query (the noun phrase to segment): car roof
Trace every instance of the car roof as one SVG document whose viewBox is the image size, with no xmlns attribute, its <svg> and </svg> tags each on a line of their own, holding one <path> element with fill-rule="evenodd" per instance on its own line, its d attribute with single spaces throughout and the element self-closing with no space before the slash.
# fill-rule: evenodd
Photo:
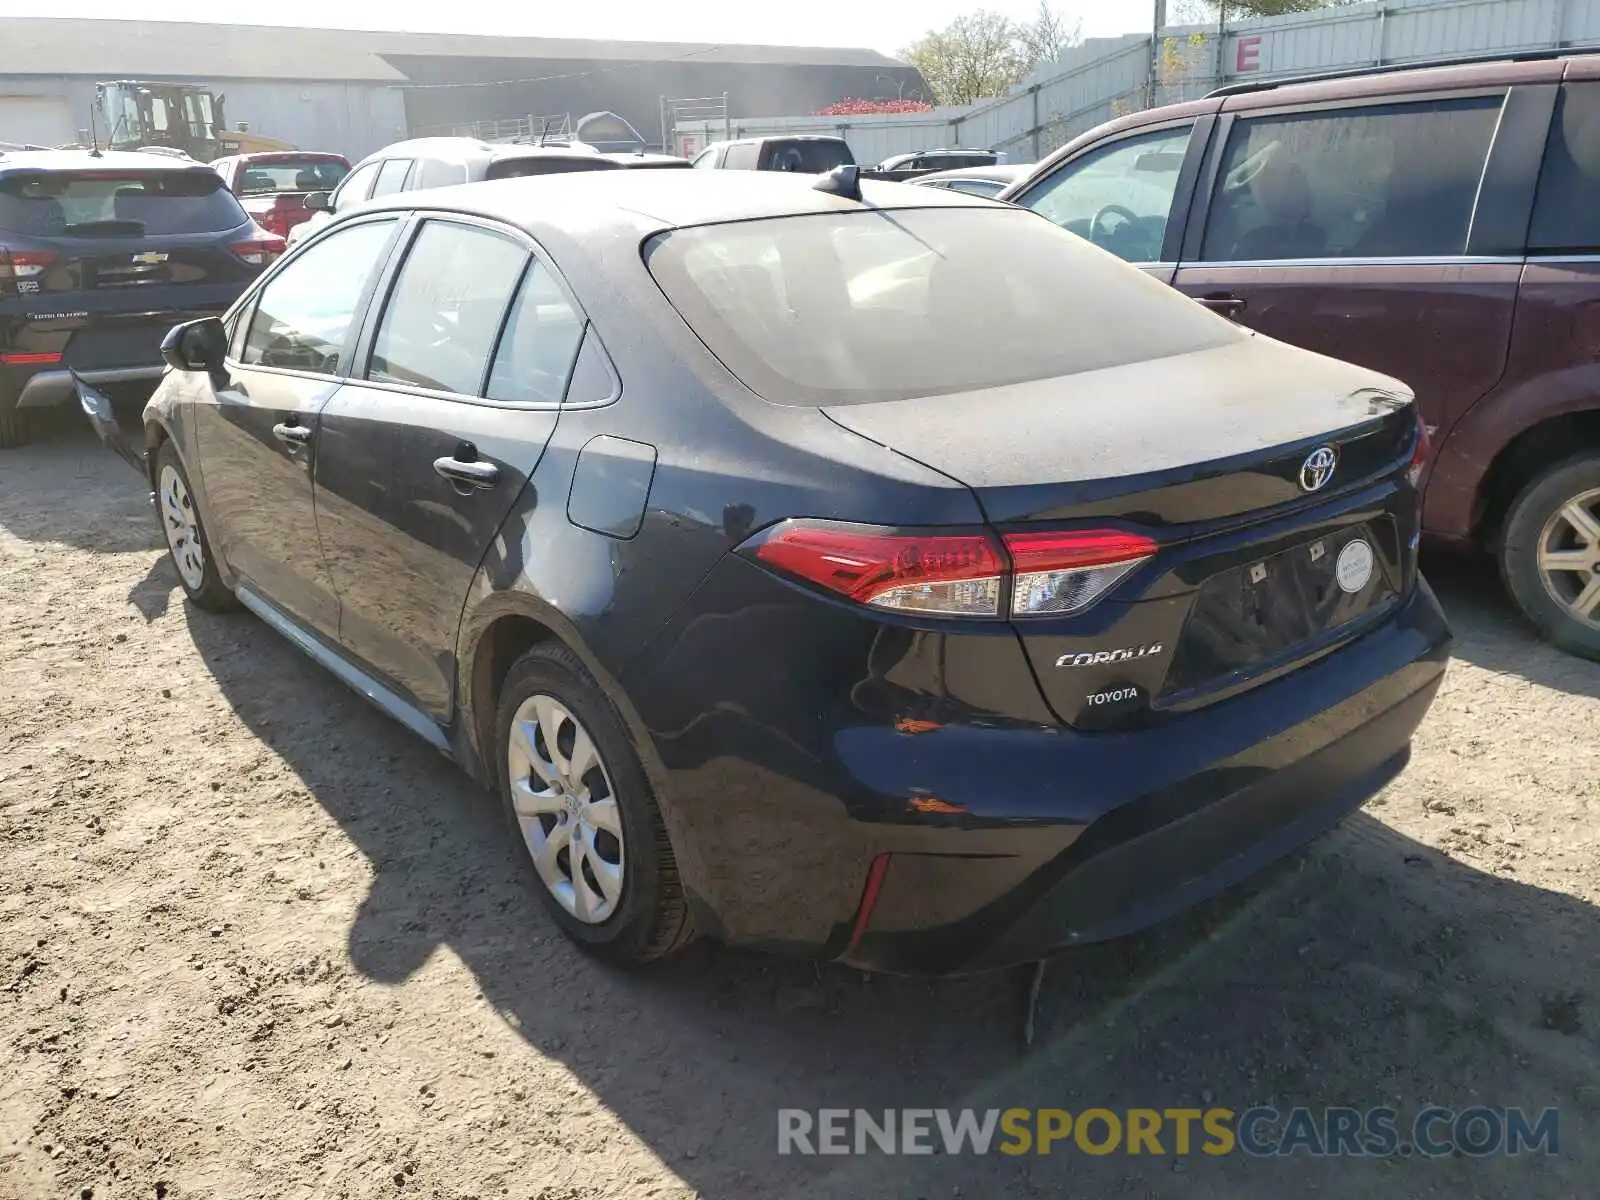
<svg viewBox="0 0 1600 1200">
<path fill-rule="evenodd" d="M 814 177 L 781 172 L 718 172 L 669 170 L 560 173 L 388 195 L 353 208 L 352 213 L 398 208 L 458 212 L 497 219 L 538 236 L 542 229 L 624 227 L 656 232 L 672 228 L 770 218 L 879 209 L 950 207 L 989 207 L 988 201 L 954 192 L 867 180 L 861 182 L 863 201 L 850 200 L 814 188 Z"/>
<path fill-rule="evenodd" d="M 1021 178 L 1032 169 L 1032 164 L 992 164 L 994 165 L 957 168 L 934 172 L 920 176 L 911 182 L 925 186 L 930 181 L 940 181 L 950 179 L 974 179 L 1008 183 Z"/>
<path fill-rule="evenodd" d="M 0 172 L 27 170 L 32 171 L 192 171 L 197 169 L 211 171 L 211 167 L 191 159 L 134 151 L 105 151 L 98 154 L 84 150 L 25 150 L 21 151 L 0 151 Z"/>
<path fill-rule="evenodd" d="M 277 162 L 297 162 L 310 161 L 344 163 L 348 166 L 348 161 L 344 156 L 331 152 L 292 150 L 288 151 L 269 151 L 239 154 L 229 157 L 239 160 L 247 165 L 256 163 L 269 164 Z"/>
</svg>

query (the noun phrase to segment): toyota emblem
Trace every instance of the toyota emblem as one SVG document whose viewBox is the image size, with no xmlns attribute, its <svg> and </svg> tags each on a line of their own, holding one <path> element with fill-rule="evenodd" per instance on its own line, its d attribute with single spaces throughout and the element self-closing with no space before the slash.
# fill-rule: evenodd
<svg viewBox="0 0 1600 1200">
<path fill-rule="evenodd" d="M 1315 492 L 1324 487 L 1333 476 L 1337 460 L 1336 452 L 1332 446 L 1322 446 L 1313 451 L 1302 463 L 1299 473 L 1299 484 L 1303 491 L 1310 493 Z"/>
</svg>

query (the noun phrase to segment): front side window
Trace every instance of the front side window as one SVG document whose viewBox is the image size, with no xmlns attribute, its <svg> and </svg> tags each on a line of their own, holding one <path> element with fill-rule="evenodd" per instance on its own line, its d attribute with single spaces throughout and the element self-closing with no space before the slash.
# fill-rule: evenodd
<svg viewBox="0 0 1600 1200">
<path fill-rule="evenodd" d="M 1529 233 L 1528 248 L 1531 253 L 1589 253 L 1600 249 L 1600 82 L 1567 83 L 1561 90 L 1547 142 Z"/>
<path fill-rule="evenodd" d="M 381 262 L 397 222 L 392 219 L 356 224 L 330 234 L 285 264 L 262 288 L 251 320 L 241 360 L 246 364 L 337 375 L 346 367 L 342 357 L 349 330 L 356 319 L 364 291 Z"/>
<path fill-rule="evenodd" d="M 530 268 L 509 319 L 494 362 L 487 393 L 491 399 L 520 402 L 559 403 L 563 398 L 584 328 L 583 318 L 576 312 L 548 269 L 536 261 Z"/>
<path fill-rule="evenodd" d="M 371 195 L 375 198 L 404 190 L 407 178 L 413 166 L 412 160 L 404 159 L 391 159 L 384 162 L 378 173 Z"/>
<path fill-rule="evenodd" d="M 693 161 L 691 166 L 695 168 L 711 168 L 716 166 L 716 147 L 701 152 Z"/>
<path fill-rule="evenodd" d="M 368 163 L 359 167 L 346 177 L 333 196 L 332 208 L 336 211 L 352 206 L 368 199 L 380 165 L 376 163 Z"/>
<path fill-rule="evenodd" d="M 1500 96 L 1340 109 L 1318 113 L 1237 119 L 1229 136 L 1205 230 L 1201 258 L 1213 262 L 1330 258 L 1458 256 L 1464 253 L 1477 191 L 1502 104 Z"/>
<path fill-rule="evenodd" d="M 1125 138 L 1077 157 L 1016 200 L 1060 226 L 1129 262 L 1159 262 L 1180 173 L 1192 131 L 1191 125 Z"/>
<path fill-rule="evenodd" d="M 727 146 L 722 163 L 724 169 L 752 170 L 756 168 L 759 148 L 759 143 L 735 143 Z"/>
<path fill-rule="evenodd" d="M 1007 206 L 983 206 L 820 214 L 679 229 L 658 236 L 647 245 L 646 263 L 664 293 L 713 354 L 754 392 L 778 404 L 819 405 L 907 399 L 1060 377 L 1223 345 L 1245 334 L 1172 289 L 1096 251 L 1051 224 Z"/>
<path fill-rule="evenodd" d="M 501 325 L 528 257 L 526 249 L 507 236 L 478 227 L 431 220 L 422 225 L 399 272 L 377 330 L 367 379 L 471 396 L 479 395 Z"/>
</svg>

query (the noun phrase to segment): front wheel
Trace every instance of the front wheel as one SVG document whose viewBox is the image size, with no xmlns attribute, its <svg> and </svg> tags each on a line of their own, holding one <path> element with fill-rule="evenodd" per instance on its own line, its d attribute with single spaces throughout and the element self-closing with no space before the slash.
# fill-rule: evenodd
<svg viewBox="0 0 1600 1200">
<path fill-rule="evenodd" d="M 1522 612 L 1553 645 L 1580 656 L 1600 661 L 1600 455 L 1589 454 L 1553 466 L 1529 482 L 1509 509 L 1500 554 L 1500 569 L 1506 587 Z"/>
<path fill-rule="evenodd" d="M 171 558 L 186 596 L 198 607 L 213 612 L 233 611 L 239 606 L 235 596 L 222 581 L 188 477 L 172 443 L 167 441 L 160 446 L 156 461 L 156 503 Z"/>
<path fill-rule="evenodd" d="M 498 786 L 509 823 L 524 849 L 541 899 L 565 935 L 597 956 L 619 964 L 637 964 L 671 955 L 693 939 L 693 931 L 673 853 L 653 791 L 625 728 L 608 698 L 579 660 L 563 646 L 545 643 L 524 654 L 507 673 L 497 715 Z"/>
</svg>

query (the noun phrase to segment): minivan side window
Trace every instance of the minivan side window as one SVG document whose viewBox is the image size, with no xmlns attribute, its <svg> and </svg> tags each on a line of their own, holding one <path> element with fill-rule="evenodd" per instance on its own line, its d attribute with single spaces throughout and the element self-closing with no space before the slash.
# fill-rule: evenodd
<svg viewBox="0 0 1600 1200">
<path fill-rule="evenodd" d="M 722 165 L 723 169 L 755 170 L 760 144 L 756 142 L 746 142 L 727 145 Z"/>
<path fill-rule="evenodd" d="M 1504 98 L 1493 96 L 1373 106 L 1235 120 L 1223 153 L 1200 256 L 1207 262 L 1244 262 L 1300 259 L 1458 256 L 1464 254 L 1475 200 Z"/>
<path fill-rule="evenodd" d="M 348 176 L 337 190 L 333 205 L 334 211 L 357 204 L 370 198 L 370 191 L 377 175 L 380 164 L 375 161 L 359 167 Z"/>
<path fill-rule="evenodd" d="M 463 184 L 468 181 L 468 172 L 465 164 L 441 159 L 426 158 L 418 161 L 413 180 L 413 187 L 423 189 Z"/>
<path fill-rule="evenodd" d="M 697 168 L 714 168 L 716 163 L 717 148 L 713 147 L 702 152 L 693 160 L 691 166 Z"/>
<path fill-rule="evenodd" d="M 1193 127 L 1185 124 L 1122 139 L 1079 156 L 1018 198 L 1017 202 L 1128 262 L 1147 263 L 1159 261 L 1181 168 Z"/>
<path fill-rule="evenodd" d="M 255 307 L 241 355 L 242 363 L 335 375 L 342 371 L 341 355 L 367 284 L 382 260 L 397 222 L 390 219 L 354 224 L 332 233 L 296 256 L 265 284 Z"/>
<path fill-rule="evenodd" d="M 1600 251 L 1600 81 L 1565 84 L 1560 91 L 1546 147 L 1528 238 L 1529 253 L 1579 253 Z"/>
<path fill-rule="evenodd" d="M 561 403 L 584 330 L 584 321 L 568 301 L 551 271 L 536 261 L 529 268 L 499 346 L 486 393 L 492 399 L 518 402 Z"/>
<path fill-rule="evenodd" d="M 525 248 L 508 236 L 478 227 L 431 219 L 420 228 L 399 271 L 376 332 L 367 378 L 373 382 L 399 384 L 478 397 L 496 340 L 529 254 Z"/>
<path fill-rule="evenodd" d="M 379 172 L 371 196 L 375 198 L 405 190 L 407 177 L 413 166 L 413 161 L 408 159 L 391 159 L 384 162 Z"/>
</svg>

